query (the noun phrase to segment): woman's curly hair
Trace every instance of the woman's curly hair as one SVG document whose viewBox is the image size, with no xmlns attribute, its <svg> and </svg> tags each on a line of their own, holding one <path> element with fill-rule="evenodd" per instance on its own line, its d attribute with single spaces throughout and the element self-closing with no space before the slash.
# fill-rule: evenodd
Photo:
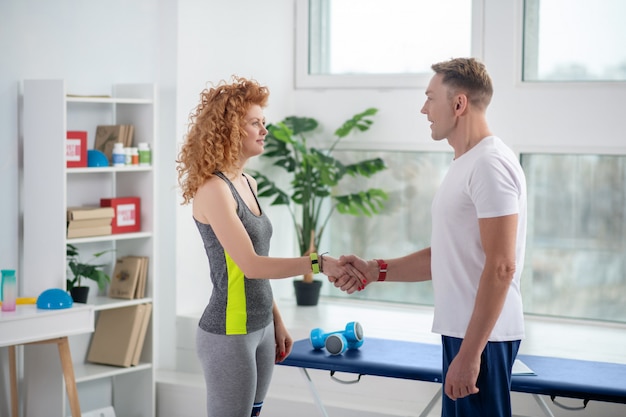
<svg viewBox="0 0 626 417">
<path fill-rule="evenodd" d="M 214 175 L 218 171 L 228 171 L 234 167 L 240 156 L 242 141 L 246 134 L 244 130 L 246 114 L 252 105 L 266 106 L 269 94 L 268 88 L 260 85 L 257 81 L 235 76 L 230 84 L 223 81 L 209 89 L 203 90 L 200 95 L 200 103 L 190 115 L 190 122 L 186 139 L 179 153 L 177 161 L 178 181 L 182 190 L 183 204 L 188 204 L 194 197 L 199 187 Z"/>
</svg>

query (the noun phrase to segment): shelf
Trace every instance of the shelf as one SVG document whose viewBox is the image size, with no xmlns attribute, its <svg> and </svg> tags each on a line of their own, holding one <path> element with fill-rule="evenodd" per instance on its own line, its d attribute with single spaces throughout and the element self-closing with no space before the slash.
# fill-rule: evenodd
<svg viewBox="0 0 626 417">
<path fill-rule="evenodd" d="M 153 100 L 149 99 L 120 98 L 110 97 L 92 97 L 84 96 L 86 97 L 74 96 L 67 96 L 65 100 L 69 103 L 88 103 L 111 104 L 153 104 Z"/>
<path fill-rule="evenodd" d="M 117 376 L 140 371 L 152 369 L 152 364 L 148 363 L 140 363 L 139 365 L 131 367 L 120 367 L 87 363 L 74 363 L 74 369 L 76 382 L 79 384 L 83 382 L 99 380 L 99 379 Z"/>
<path fill-rule="evenodd" d="M 97 296 L 92 299 L 90 297 L 88 305 L 93 306 L 95 311 L 99 311 L 104 310 L 129 306 L 134 305 L 152 302 L 152 298 L 149 297 L 137 299 L 118 299 L 105 296 Z"/>
<path fill-rule="evenodd" d="M 130 166 L 118 167 L 95 167 L 73 168 L 67 168 L 66 172 L 67 174 L 104 173 L 129 172 L 147 172 L 152 171 L 152 166 L 134 166 Z"/>
<path fill-rule="evenodd" d="M 154 371 L 156 315 L 152 314 L 147 326 L 140 364 L 131 368 L 86 363 L 96 319 L 104 312 L 145 303 L 157 304 L 158 270 L 155 266 L 157 226 L 156 211 L 157 192 L 155 159 L 151 166 L 93 167 L 68 168 L 66 161 L 66 139 L 68 130 L 94 131 L 98 125 L 130 124 L 134 126 L 135 139 L 149 144 L 154 156 L 158 149 L 156 113 L 157 107 L 156 85 L 150 84 L 114 84 L 110 96 L 68 96 L 64 80 L 25 80 L 23 92 L 23 196 L 23 242 L 20 290 L 26 294 L 38 294 L 49 288 L 65 288 L 67 272 L 66 244 L 80 244 L 89 253 L 110 250 L 115 253 L 102 258 L 107 270 L 114 270 L 116 259 L 126 256 L 148 256 L 146 298 L 127 300 L 94 295 L 85 304 L 76 304 L 90 312 L 88 333 L 73 334 L 69 337 L 81 404 L 103 403 L 113 407 L 118 416 L 155 417 Z M 139 197 L 141 202 L 141 231 L 67 239 L 67 206 L 97 206 L 102 198 L 120 198 L 125 196 Z M 60 390 L 61 374 L 53 354 L 36 346 L 24 347 L 22 362 L 24 385 L 29 388 L 23 402 L 31 417 L 68 416 L 66 399 Z M 46 326 L 53 330 L 56 326 L 79 327 L 63 321 Z M 9 335 L 19 334 L 12 330 Z"/>
<path fill-rule="evenodd" d="M 84 243 L 101 242 L 113 241 L 126 240 L 137 239 L 152 238 L 152 232 L 138 232 L 136 233 L 131 233 L 115 234 L 98 236 L 77 238 L 67 239 L 67 243 L 74 244 Z"/>
</svg>

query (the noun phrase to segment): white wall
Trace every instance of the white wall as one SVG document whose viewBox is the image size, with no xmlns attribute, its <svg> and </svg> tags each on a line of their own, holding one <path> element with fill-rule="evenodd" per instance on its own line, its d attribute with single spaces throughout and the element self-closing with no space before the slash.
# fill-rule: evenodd
<svg viewBox="0 0 626 417">
<path fill-rule="evenodd" d="M 0 146 L 0 183 L 2 192 L 0 210 L 0 265 L 4 268 L 18 268 L 18 167 L 20 152 L 18 145 L 18 94 L 20 81 L 27 78 L 63 78 L 68 80 L 68 90 L 78 92 L 91 92 L 110 93 L 110 85 L 115 82 L 126 81 L 142 81 L 154 79 L 156 50 L 153 44 L 157 34 L 156 20 L 157 10 L 155 1 L 141 1 L 128 5 L 120 0 L 104 3 L 69 1 L 50 2 L 42 0 L 14 1 L 0 1 Z"/>
<path fill-rule="evenodd" d="M 20 232 L 19 169 L 21 164 L 20 127 L 18 119 L 20 112 L 19 97 L 22 79 L 65 79 L 68 92 L 80 94 L 110 94 L 112 83 L 156 82 L 159 86 L 159 154 L 153 156 L 163 168 L 156 173 L 159 184 L 158 210 L 162 220 L 159 226 L 158 254 L 174 254 L 175 177 L 174 173 L 175 135 L 177 0 L 113 0 L 105 2 L 70 0 L 2 0 L 0 4 L 0 150 L 0 268 L 17 268 L 19 277 Z M 159 333 L 160 340 L 157 361 L 167 366 L 167 358 L 173 358 L 174 345 L 169 336 L 173 330 L 175 316 L 173 302 L 154 313 L 159 316 L 160 329 L 169 327 L 172 331 Z M 161 293 L 175 293 L 173 256 L 161 255 L 155 260 L 166 285 Z M 36 296 L 39 294 L 19 294 L 23 296 Z M 31 259 L 23 262 L 37 262 Z"/>
<path fill-rule="evenodd" d="M 265 109 L 266 119 L 271 122 L 281 119 L 294 112 L 293 63 L 294 0 L 266 0 L 262 2 L 245 0 L 218 1 L 189 0 L 180 2 L 179 13 L 178 92 L 177 137 L 181 142 L 188 126 L 188 116 L 198 103 L 199 95 L 202 89 L 234 75 L 253 78 L 270 88 L 269 106 Z M 193 313 L 204 307 L 210 294 L 211 286 L 209 280 L 207 259 L 191 214 L 191 206 L 178 206 L 177 211 L 177 273 L 177 309 L 180 314 Z M 272 253 L 281 245 L 282 237 L 287 235 L 286 241 L 293 242 L 289 230 L 281 230 L 280 222 L 275 221 Z"/>
</svg>

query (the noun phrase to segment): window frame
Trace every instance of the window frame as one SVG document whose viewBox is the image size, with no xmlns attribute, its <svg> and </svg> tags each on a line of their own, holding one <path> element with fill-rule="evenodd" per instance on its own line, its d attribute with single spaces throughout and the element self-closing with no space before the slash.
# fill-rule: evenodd
<svg viewBox="0 0 626 417">
<path fill-rule="evenodd" d="M 532 28 L 537 31 L 539 28 L 528 24 L 527 18 L 532 18 L 536 20 L 540 19 L 539 10 L 533 10 L 530 17 L 527 6 L 528 0 L 518 0 L 517 9 L 521 18 L 517 22 L 517 33 L 519 37 L 518 45 L 519 52 L 516 56 L 516 74 L 518 82 L 518 86 L 535 86 L 541 88 L 548 86 L 562 86 L 565 88 L 572 88 L 572 86 L 590 85 L 597 86 L 621 86 L 626 84 L 626 80 L 598 79 L 531 79 L 528 73 L 536 73 L 537 69 L 538 61 L 536 57 L 531 60 L 527 56 L 526 50 L 530 43 L 534 52 L 538 51 L 539 33 L 533 33 L 532 40 L 527 38 L 527 29 Z M 533 69 L 528 68 L 531 64 Z M 539 0 L 537 0 L 537 9 Z"/>
<path fill-rule="evenodd" d="M 309 12 L 309 0 L 296 0 L 295 57 L 295 89 L 345 89 L 358 88 L 369 89 L 426 88 L 433 73 L 393 74 L 352 74 L 330 75 L 309 74 L 309 49 L 310 41 Z M 472 23 L 471 56 L 481 60 L 483 55 L 484 17 L 484 0 L 472 0 Z"/>
</svg>

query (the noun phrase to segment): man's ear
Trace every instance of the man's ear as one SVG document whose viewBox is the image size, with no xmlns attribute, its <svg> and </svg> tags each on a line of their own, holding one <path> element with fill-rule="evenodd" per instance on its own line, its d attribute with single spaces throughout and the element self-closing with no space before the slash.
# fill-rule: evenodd
<svg viewBox="0 0 626 417">
<path fill-rule="evenodd" d="M 463 113 L 466 109 L 468 104 L 468 100 L 466 95 L 464 94 L 459 94 L 455 97 L 454 102 L 454 108 L 455 112 L 459 114 Z"/>
</svg>

